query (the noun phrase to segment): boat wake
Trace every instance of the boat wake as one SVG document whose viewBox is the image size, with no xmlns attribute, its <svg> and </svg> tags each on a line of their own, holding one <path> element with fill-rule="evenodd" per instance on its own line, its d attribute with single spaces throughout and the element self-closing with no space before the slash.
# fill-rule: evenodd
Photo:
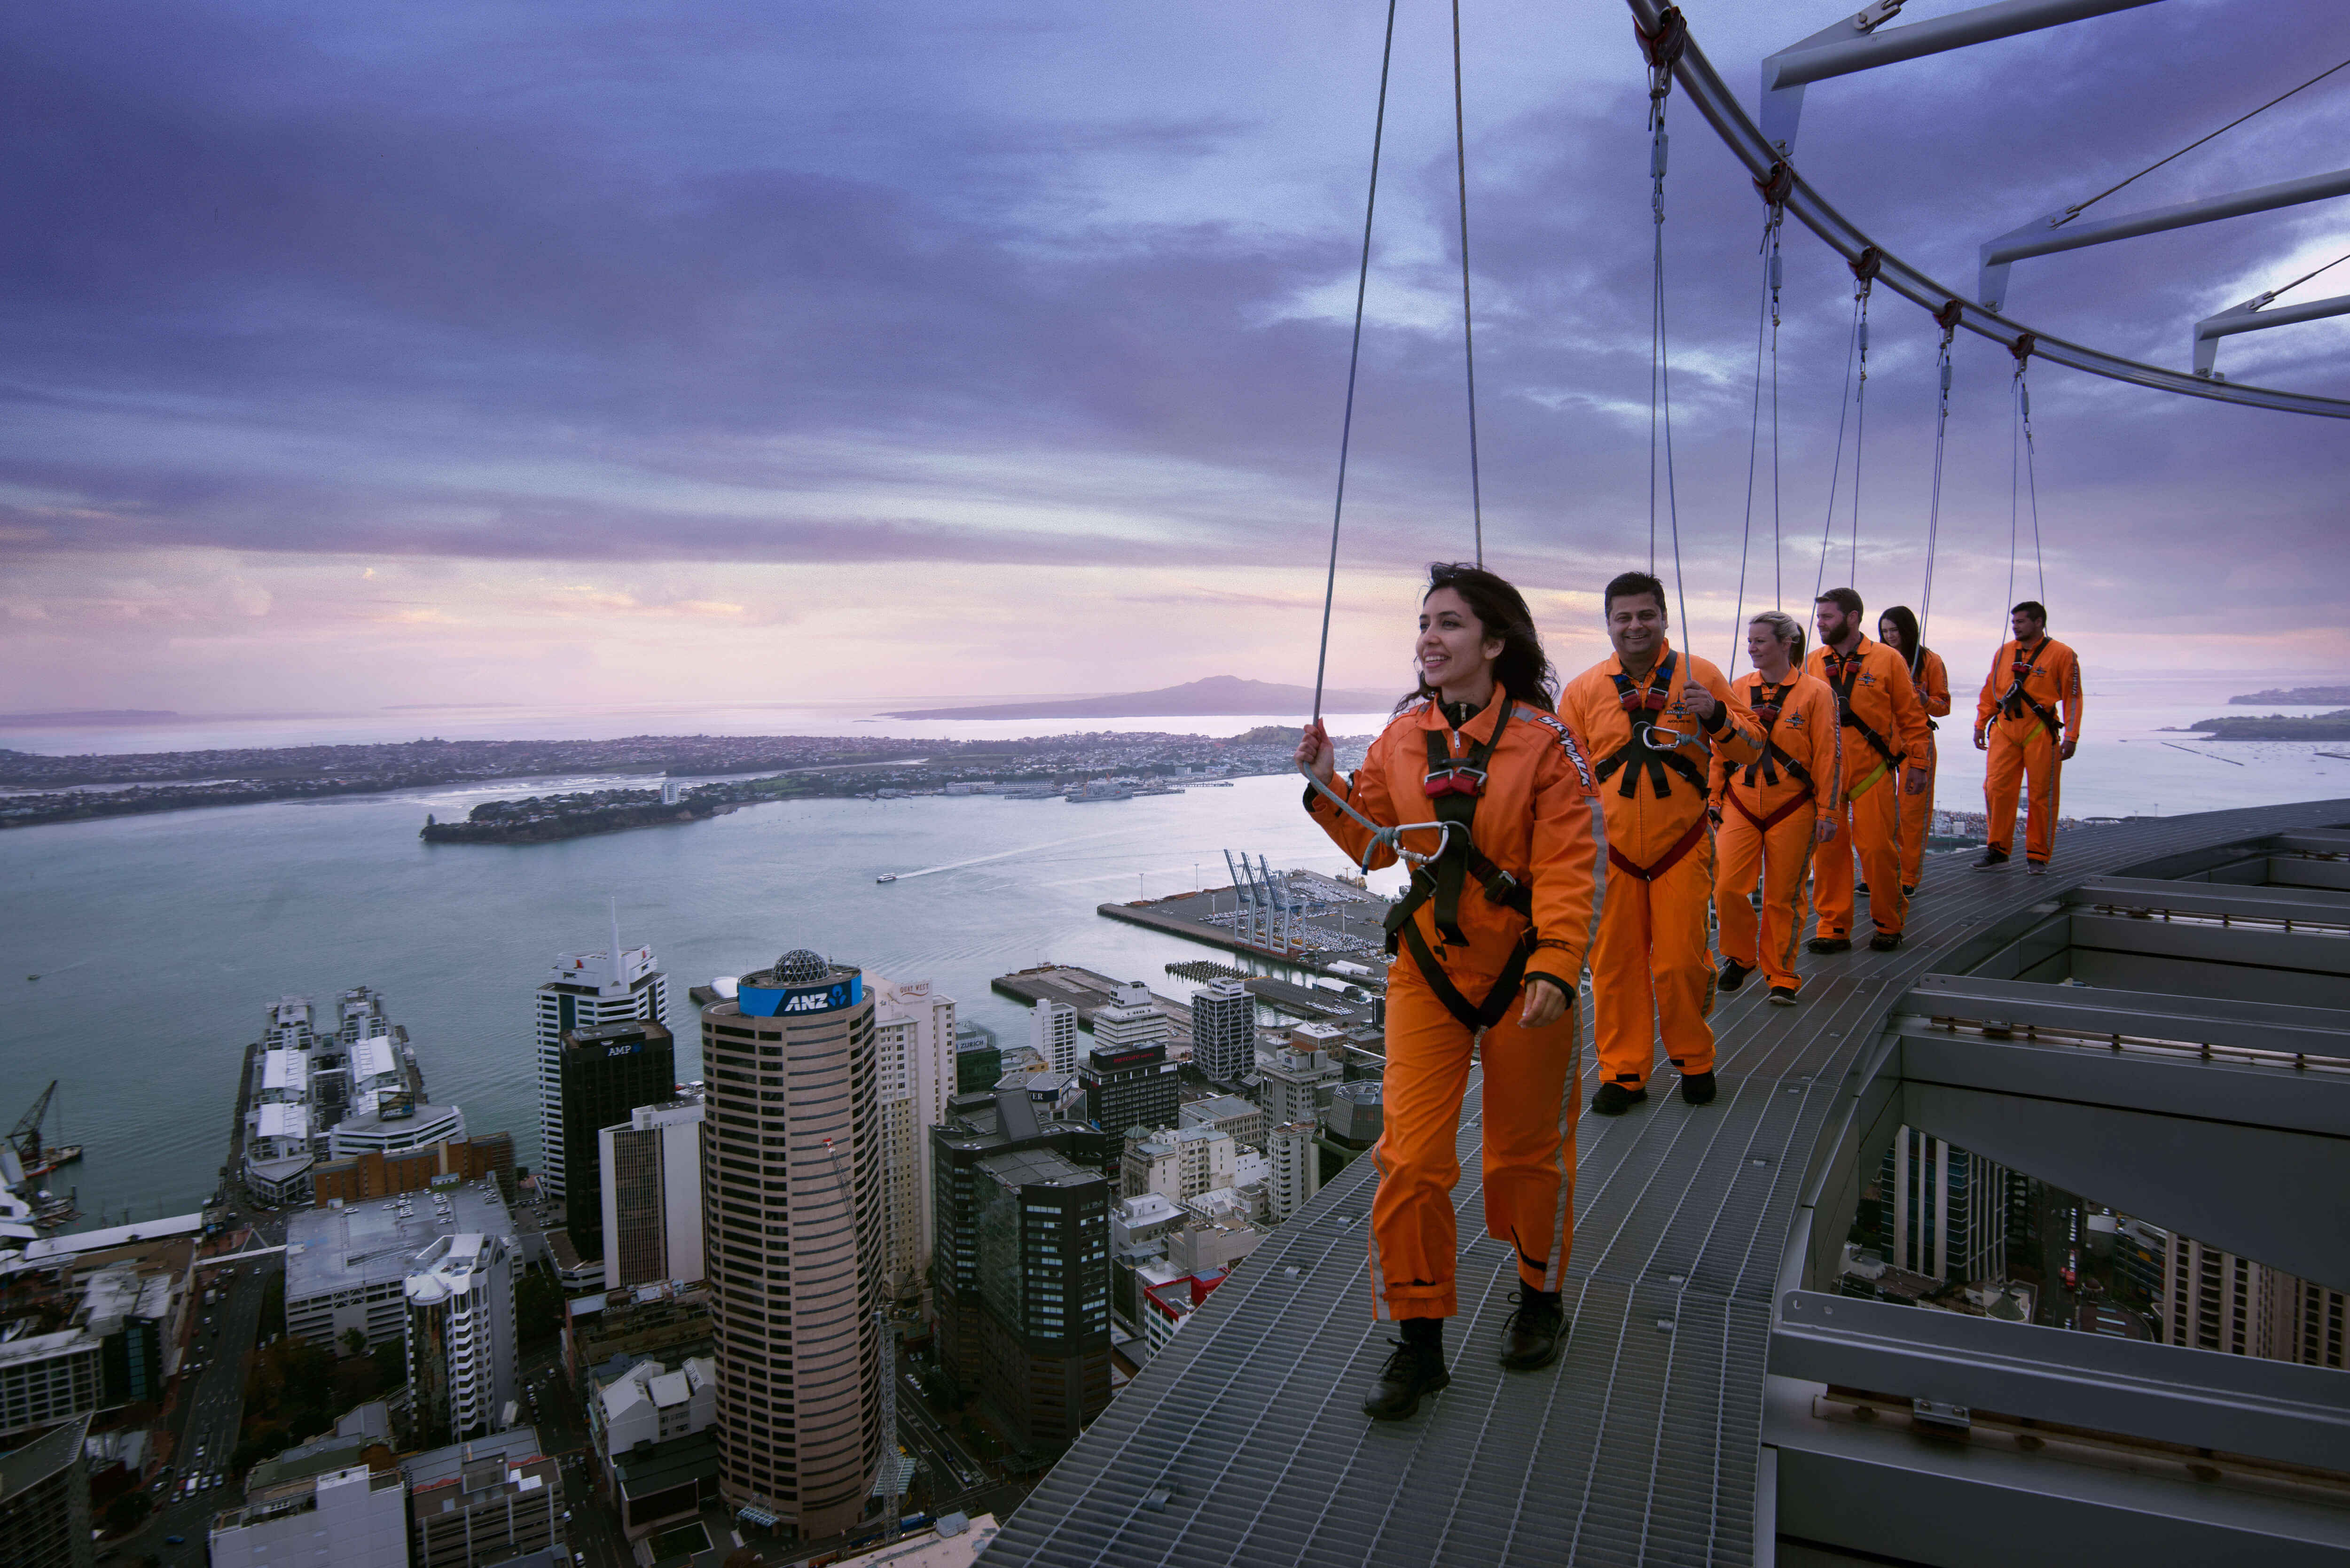
<svg viewBox="0 0 2350 1568">
<path fill-rule="evenodd" d="M 894 874 L 893 881 L 902 881 L 1055 848 L 1072 844 L 1128 836 L 1132 830 L 1123 828 L 1097 834 L 1058 838 L 1035 845 L 997 852 L 967 859 Z"/>
</svg>

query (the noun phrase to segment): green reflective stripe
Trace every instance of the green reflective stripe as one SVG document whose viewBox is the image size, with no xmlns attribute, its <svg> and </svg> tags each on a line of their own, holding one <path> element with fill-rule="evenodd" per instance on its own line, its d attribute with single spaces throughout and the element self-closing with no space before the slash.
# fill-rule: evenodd
<svg viewBox="0 0 2350 1568">
<path fill-rule="evenodd" d="M 1847 791 L 1846 800 L 1849 803 L 1866 793 L 1887 774 L 1888 764 L 1881 761 L 1873 771 L 1858 784 Z"/>
</svg>

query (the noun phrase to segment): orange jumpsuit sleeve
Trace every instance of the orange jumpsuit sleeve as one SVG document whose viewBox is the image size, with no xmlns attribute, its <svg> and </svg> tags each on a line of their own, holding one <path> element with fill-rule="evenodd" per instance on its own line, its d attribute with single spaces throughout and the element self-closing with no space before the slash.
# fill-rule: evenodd
<svg viewBox="0 0 2350 1568">
<path fill-rule="evenodd" d="M 1832 787 L 1843 778 L 1842 748 L 1843 732 L 1832 691 L 1824 680 L 1807 675 L 1798 687 L 1806 707 L 1809 754 L 1803 759 L 1814 782 L 1822 787 Z"/>
<path fill-rule="evenodd" d="M 1362 763 L 1351 776 L 1337 775 L 1330 786 L 1369 820 L 1388 826 L 1398 822 L 1386 785 L 1386 774 L 1392 749 L 1391 741 L 1401 726 L 1392 725 L 1373 742 Z M 1372 835 L 1309 784 L 1304 787 L 1307 813 L 1356 863 L 1375 869 L 1395 865 L 1398 857 L 1391 847 L 1383 844 L 1373 846 Z M 1363 858 L 1366 848 L 1373 850 L 1367 864 Z"/>
<path fill-rule="evenodd" d="M 1980 734 L 1986 731 L 1998 712 L 1999 701 L 2004 691 L 2002 681 L 2002 673 L 2008 670 L 2012 661 L 2013 642 L 2003 642 L 1997 651 L 1979 698 L 1975 725 L 1976 733 Z"/>
<path fill-rule="evenodd" d="M 1527 976 L 1549 976 L 1572 1002 L 1596 937 L 1607 893 L 1607 852 L 1605 814 L 1586 753 L 1563 738 L 1543 748 L 1537 766 L 1530 849 L 1534 950 L 1528 961 Z"/>
<path fill-rule="evenodd" d="M 1895 727 L 1907 766 L 1925 767 L 1930 746 L 1926 712 L 1904 660 L 1890 655 L 1886 662 L 1891 678 L 1888 684 Z"/>
<path fill-rule="evenodd" d="M 1939 654 L 1927 649 L 1920 661 L 1918 692 L 1926 715 L 1929 720 L 1948 716 L 1953 710 L 1946 664 Z"/>
<path fill-rule="evenodd" d="M 1721 722 L 1708 732 L 1714 764 L 1725 763 L 1741 766 L 1759 760 L 1762 754 L 1760 725 L 1742 688 L 1735 687 L 1724 679 L 1716 666 L 1690 658 L 1691 672 L 1721 706 Z"/>
<path fill-rule="evenodd" d="M 2067 646 L 2063 649 L 2064 665 L 2060 677 L 2065 736 L 2077 742 L 2081 735 L 2084 699 L 2079 660 L 2076 653 Z"/>
</svg>

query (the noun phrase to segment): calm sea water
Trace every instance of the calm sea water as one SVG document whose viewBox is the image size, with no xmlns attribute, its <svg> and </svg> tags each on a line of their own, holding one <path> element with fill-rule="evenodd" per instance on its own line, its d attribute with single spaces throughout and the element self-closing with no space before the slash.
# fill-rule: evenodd
<svg viewBox="0 0 2350 1568">
<path fill-rule="evenodd" d="M 50 1077 L 60 1078 L 65 1133 L 88 1148 L 57 1180 L 78 1189 L 87 1224 L 186 1210 L 211 1191 L 225 1151 L 239 1054 L 278 995 L 377 986 L 414 1040 L 432 1097 L 463 1106 L 472 1129 L 512 1131 L 526 1164 L 538 1153 L 530 1039 L 535 989 L 556 952 L 604 946 L 607 896 L 619 897 L 625 941 L 650 941 L 671 976 L 683 1075 L 700 1073 L 686 986 L 762 966 L 790 947 L 809 946 L 898 979 L 929 979 L 1009 1040 L 1025 1038 L 1022 1010 L 987 989 L 992 976 L 1050 959 L 1185 992 L 1162 966 L 1208 950 L 1097 917 L 1097 904 L 1226 882 L 1221 852 L 1245 848 L 1280 865 L 1340 871 L 1346 864 L 1303 816 L 1293 781 L 1257 778 L 1223 789 L 1085 805 L 978 797 L 770 805 L 692 825 L 531 846 L 426 846 L 414 836 L 427 812 L 454 816 L 483 799 L 532 793 L 534 784 L 213 809 L 0 834 L 5 959 L 0 959 L 0 1116 L 11 1121 Z M 2157 732 L 2218 712 L 2244 679 L 2108 680 L 2092 686 L 2088 742 L 2064 777 L 2068 814 L 2120 815 L 2350 796 L 2350 764 L 2309 745 L 2223 745 Z M 0 743 L 53 751 L 281 743 L 343 737 L 332 725 L 271 729 L 76 735 L 18 732 Z M 562 731 L 479 714 L 483 734 L 608 734 L 721 728 L 680 710 L 651 724 L 643 712 L 568 717 Z M 1963 729 L 1948 729 L 1939 800 L 1945 806 L 1979 810 L 1981 766 Z M 1245 721 L 1137 721 L 1116 727 L 1235 731 Z M 1037 733 L 1050 725 L 920 726 L 930 732 Z M 803 712 L 800 732 L 853 732 L 836 712 Z M 874 732 L 909 734 L 917 728 L 885 721 Z"/>
</svg>

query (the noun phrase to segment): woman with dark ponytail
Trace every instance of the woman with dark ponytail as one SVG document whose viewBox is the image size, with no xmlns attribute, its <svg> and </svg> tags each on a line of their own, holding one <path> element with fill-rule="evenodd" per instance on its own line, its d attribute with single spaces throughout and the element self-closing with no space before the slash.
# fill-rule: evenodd
<svg viewBox="0 0 2350 1568">
<path fill-rule="evenodd" d="M 1336 775 L 1332 743 L 1318 722 L 1303 736 L 1295 758 L 1315 781 L 1305 795 L 1308 814 L 1366 869 L 1395 864 L 1395 843 L 1419 859 L 1390 918 L 1383 1135 L 1374 1152 L 1380 1176 L 1368 1239 L 1374 1316 L 1399 1323 L 1401 1335 L 1363 1406 L 1375 1419 L 1402 1419 L 1447 1384 L 1442 1321 L 1456 1313 L 1455 1145 L 1470 1064 L 1482 1055 L 1485 1228 L 1515 1250 L 1521 1287 L 1496 1348 L 1503 1367 L 1528 1372 L 1555 1360 L 1566 1328 L 1561 1293 L 1569 1249 L 1577 1084 L 1575 1000 L 1605 896 L 1607 853 L 1603 817 L 1583 746 L 1554 712 L 1556 680 L 1522 595 L 1503 577 L 1469 565 L 1431 565 L 1413 651 L 1420 680 L 1350 779 Z"/>
<path fill-rule="evenodd" d="M 1900 861 L 1904 897 L 1913 892 L 1920 876 L 1925 840 L 1930 827 L 1939 750 L 1933 739 L 1934 721 L 1951 712 L 1951 700 L 1946 667 L 1939 655 L 1922 646 L 1919 623 L 1911 608 L 1898 605 L 1880 615 L 1878 641 L 1906 659 L 1917 694 L 1928 716 L 1927 785 L 1922 793 L 1900 795 Z"/>
</svg>

